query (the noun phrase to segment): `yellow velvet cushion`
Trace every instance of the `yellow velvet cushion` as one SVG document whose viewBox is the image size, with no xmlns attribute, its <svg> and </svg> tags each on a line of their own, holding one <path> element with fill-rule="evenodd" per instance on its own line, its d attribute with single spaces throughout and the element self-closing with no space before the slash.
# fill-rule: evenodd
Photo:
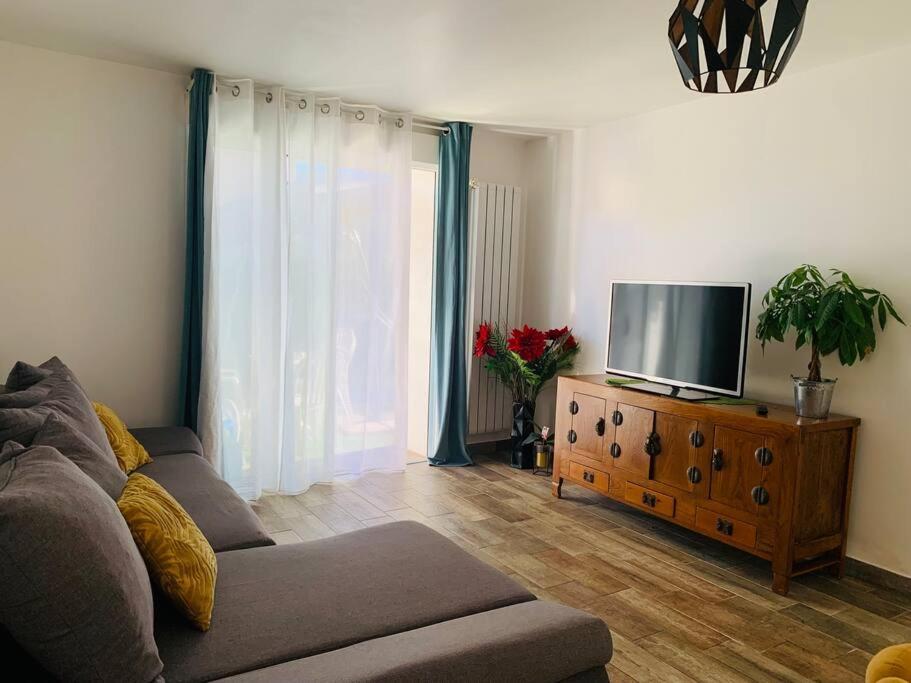
<svg viewBox="0 0 911 683">
<path fill-rule="evenodd" d="M 130 475 L 117 504 L 127 523 L 136 544 L 149 569 L 150 576 L 178 609 L 202 632 L 209 629 L 213 607 L 217 569 L 215 553 L 197 526 L 176 500 L 155 481 L 139 473 Z"/>
<path fill-rule="evenodd" d="M 124 473 L 129 474 L 139 467 L 152 461 L 147 451 L 128 430 L 126 425 L 111 408 L 101 403 L 93 402 L 93 406 L 98 417 L 104 428 L 107 438 L 118 461 L 119 466 Z"/>
<path fill-rule="evenodd" d="M 906 683 L 911 680 L 911 644 L 904 644 L 887 647 L 874 656 L 869 663 L 866 673 L 866 683 Z"/>
</svg>

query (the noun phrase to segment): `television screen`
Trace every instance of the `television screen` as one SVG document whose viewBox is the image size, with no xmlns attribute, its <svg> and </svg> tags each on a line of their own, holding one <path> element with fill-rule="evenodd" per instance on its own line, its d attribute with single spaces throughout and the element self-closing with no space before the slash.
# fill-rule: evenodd
<svg viewBox="0 0 911 683">
<path fill-rule="evenodd" d="M 606 371 L 669 385 L 742 397 L 750 292 L 748 283 L 693 283 L 616 281 L 612 283 Z"/>
</svg>

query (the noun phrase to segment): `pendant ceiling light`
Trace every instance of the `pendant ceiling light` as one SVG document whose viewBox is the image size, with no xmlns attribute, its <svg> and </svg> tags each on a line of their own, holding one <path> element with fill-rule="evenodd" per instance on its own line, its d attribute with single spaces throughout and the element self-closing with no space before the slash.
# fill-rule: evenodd
<svg viewBox="0 0 911 683">
<path fill-rule="evenodd" d="M 679 70 L 686 86 L 691 90 L 710 93 L 734 93 L 760 89 L 778 82 L 801 37 L 808 0 L 680 0 L 679 5 L 670 18 L 669 37 Z"/>
</svg>

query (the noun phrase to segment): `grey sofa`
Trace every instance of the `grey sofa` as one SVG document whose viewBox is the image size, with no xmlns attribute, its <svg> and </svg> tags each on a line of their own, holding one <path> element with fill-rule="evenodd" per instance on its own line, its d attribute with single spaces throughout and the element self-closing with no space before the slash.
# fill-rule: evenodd
<svg viewBox="0 0 911 683">
<path fill-rule="evenodd" d="M 477 559 L 437 533 L 416 522 L 391 523 L 317 541 L 276 546 L 253 511 L 219 476 L 203 457 L 200 443 L 192 431 L 181 428 L 133 429 L 154 460 L 138 470 L 162 484 L 190 514 L 217 553 L 218 575 L 212 626 L 206 634 L 194 630 L 162 599 L 155 599 L 155 636 L 167 683 L 221 680 L 237 681 L 607 681 L 605 666 L 612 653 L 610 633 L 600 619 L 564 606 L 540 601 L 516 582 Z M 7 636 L 0 638 L 0 652 L 7 671 L 25 671 L 24 680 L 40 680 L 40 668 Z"/>
</svg>

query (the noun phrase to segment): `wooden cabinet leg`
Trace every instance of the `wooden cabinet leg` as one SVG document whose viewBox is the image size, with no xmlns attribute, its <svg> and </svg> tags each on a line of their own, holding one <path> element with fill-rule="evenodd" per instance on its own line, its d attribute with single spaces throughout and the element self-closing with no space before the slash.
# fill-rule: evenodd
<svg viewBox="0 0 911 683">
<path fill-rule="evenodd" d="M 841 561 L 829 567 L 828 570 L 831 575 L 839 580 L 844 578 L 846 566 L 846 562 L 843 558 Z"/>
<path fill-rule="evenodd" d="M 561 477 L 556 481 L 552 481 L 552 494 L 554 497 L 561 498 L 562 496 L 562 492 L 563 478 Z"/>
<path fill-rule="evenodd" d="M 773 577 L 772 590 L 779 595 L 787 595 L 790 583 L 790 577 L 785 574 L 773 573 Z"/>
</svg>

